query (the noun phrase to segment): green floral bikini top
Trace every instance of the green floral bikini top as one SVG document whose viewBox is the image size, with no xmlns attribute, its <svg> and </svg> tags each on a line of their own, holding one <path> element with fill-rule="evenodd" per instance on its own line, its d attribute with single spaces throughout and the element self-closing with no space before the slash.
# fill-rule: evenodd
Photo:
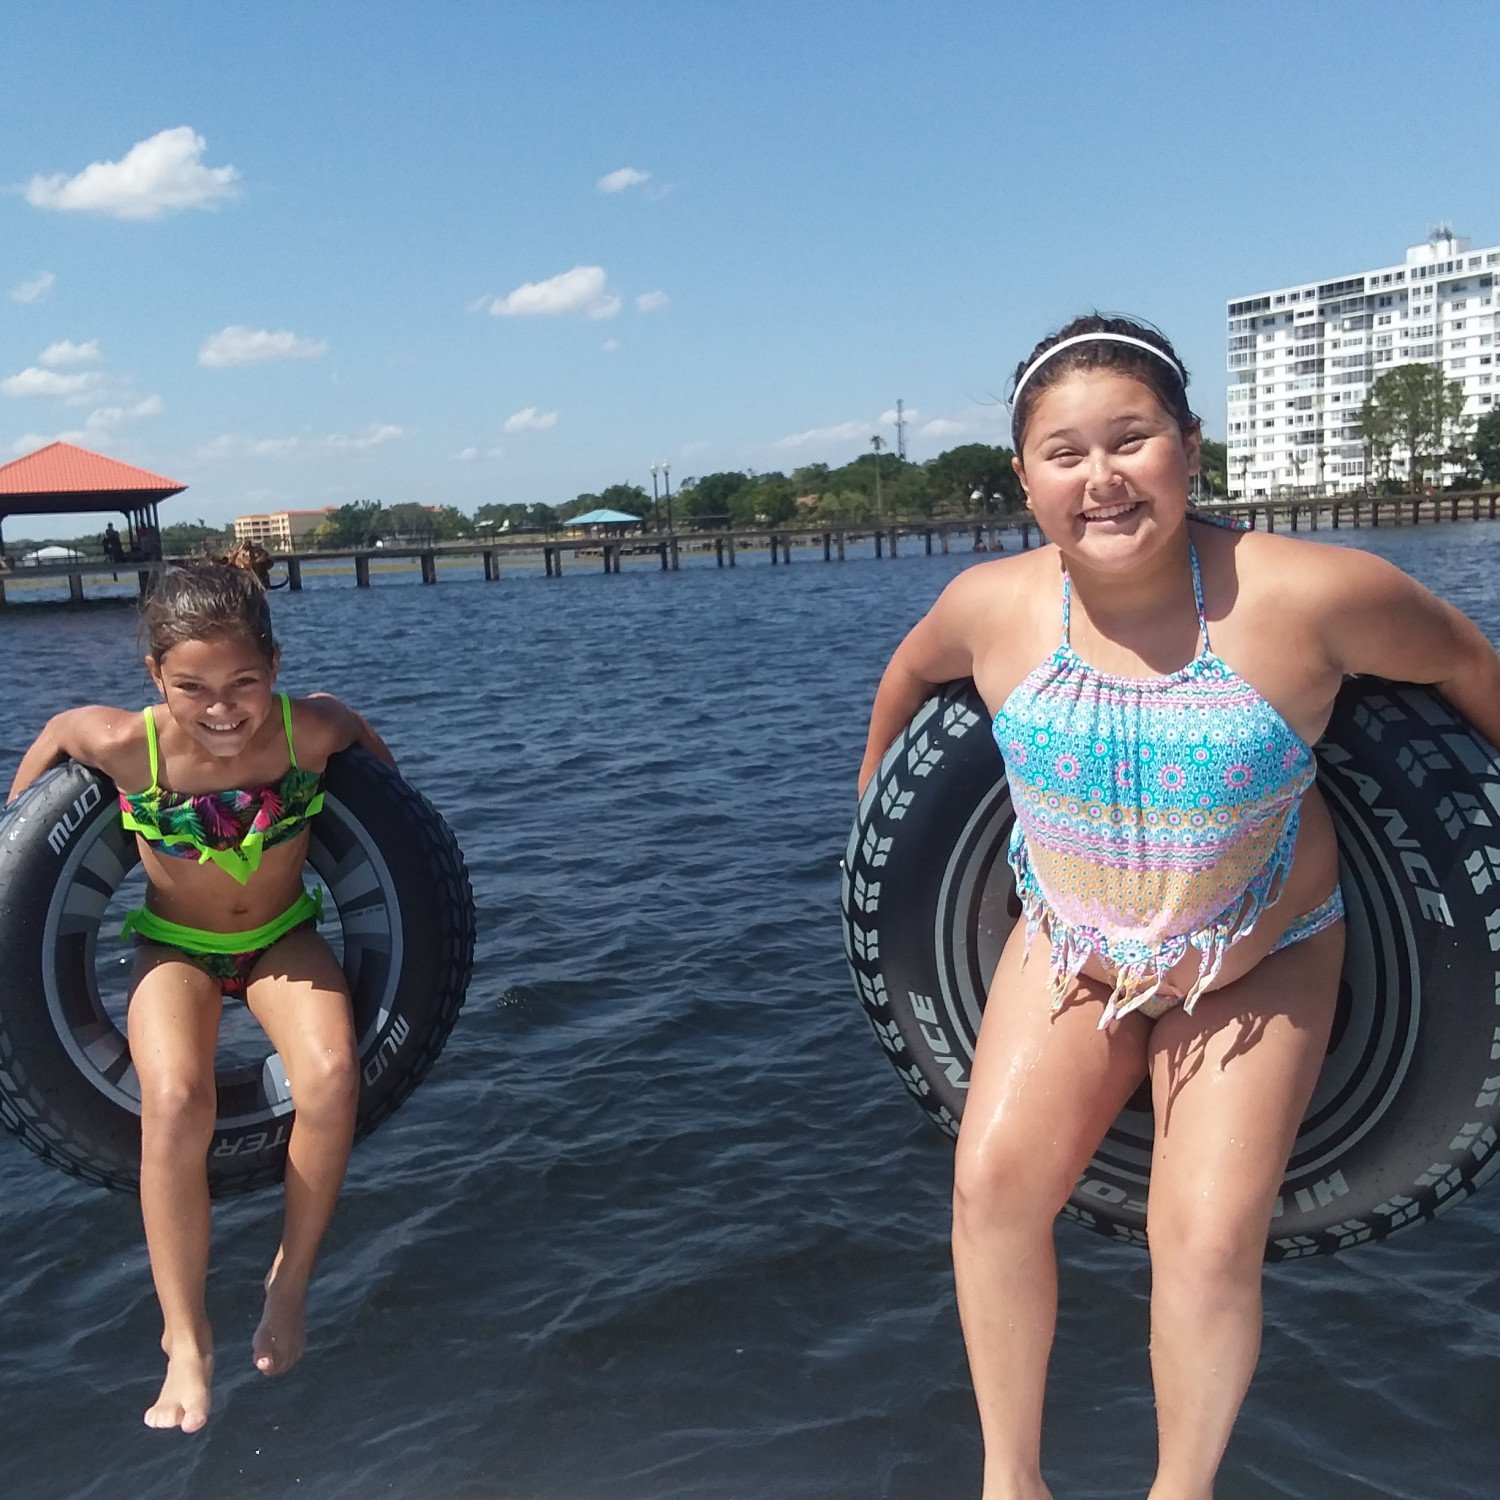
<svg viewBox="0 0 1500 1500">
<path fill-rule="evenodd" d="M 179 858 L 197 858 L 200 864 L 212 862 L 243 885 L 258 868 L 263 850 L 293 840 L 323 807 L 322 774 L 299 769 L 293 748 L 290 698 L 279 694 L 291 766 L 280 780 L 263 786 L 198 794 L 175 793 L 159 786 L 159 752 L 153 708 L 143 708 L 152 782 L 144 792 L 119 794 L 123 827 L 162 847 L 162 853 Z"/>
</svg>

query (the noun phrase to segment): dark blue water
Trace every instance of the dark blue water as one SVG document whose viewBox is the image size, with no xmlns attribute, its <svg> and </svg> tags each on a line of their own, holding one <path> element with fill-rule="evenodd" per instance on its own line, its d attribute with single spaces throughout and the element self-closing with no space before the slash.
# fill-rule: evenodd
<svg viewBox="0 0 1500 1500">
<path fill-rule="evenodd" d="M 479 902 L 479 947 L 469 1003 L 430 1081 L 356 1155 L 313 1291 L 310 1354 L 287 1378 L 265 1380 L 248 1363 L 261 1277 L 278 1239 L 277 1193 L 219 1206 L 209 1298 L 220 1351 L 216 1414 L 197 1438 L 146 1431 L 139 1420 L 160 1379 L 159 1328 L 135 1203 L 66 1180 L 0 1137 L 0 1497 L 501 1500 L 978 1496 L 980 1454 L 946 1252 L 950 1150 L 909 1103 L 855 1004 L 841 954 L 836 878 L 874 681 L 900 635 L 969 557 L 714 567 L 515 577 L 496 585 L 448 574 L 436 589 L 382 577 L 369 592 L 326 581 L 274 601 L 291 690 L 333 690 L 367 714 L 460 835 Z M 1220 1500 L 1491 1497 L 1500 1492 L 1500 1190 L 1403 1240 L 1268 1274 L 1266 1352 L 1220 1479 Z M 1146 1257 L 1062 1223 L 1063 1304 L 1051 1382 L 1045 1461 L 1058 1498 L 1143 1496 L 1155 1449 L 1146 1357 Z M 146 701 L 131 614 L 108 605 L 79 612 L 16 606 L 0 615 L 0 764 L 6 777 L 47 714 L 70 703 Z M 1500 527 L 1464 526 L 1340 534 L 1393 557 L 1500 635 Z"/>
</svg>

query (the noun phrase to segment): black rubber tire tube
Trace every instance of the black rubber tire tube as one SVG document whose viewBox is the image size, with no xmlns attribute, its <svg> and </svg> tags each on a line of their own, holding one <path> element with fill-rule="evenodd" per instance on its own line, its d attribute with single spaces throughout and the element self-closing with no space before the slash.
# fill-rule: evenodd
<svg viewBox="0 0 1500 1500">
<path fill-rule="evenodd" d="M 100 927 L 111 898 L 139 859 L 135 838 L 122 829 L 115 786 L 97 772 L 70 761 L 39 778 L 0 818 L 0 1121 L 47 1163 L 97 1185 L 130 1193 L 139 1191 L 140 1091 L 121 1026 L 120 1006 L 106 1007 L 95 966 L 115 952 L 112 931 Z M 471 972 L 475 932 L 474 904 L 464 861 L 453 834 L 436 810 L 389 766 L 362 749 L 334 755 L 325 773 L 325 807 L 312 822 L 308 861 L 332 899 L 324 923 L 338 922 L 362 1072 L 355 1139 L 365 1137 L 394 1112 L 432 1068 L 458 1016 Z M 244 1192 L 282 1179 L 293 1110 L 284 1072 L 275 1053 L 236 1063 L 221 1051 L 216 1077 L 219 1115 L 208 1155 L 210 1190 L 216 1196 Z"/>
<path fill-rule="evenodd" d="M 1299 1132 L 1273 1216 L 1266 1258 L 1283 1261 L 1382 1240 L 1434 1217 L 1478 1189 L 1500 1165 L 1500 763 L 1493 748 L 1431 689 L 1364 677 L 1346 682 L 1318 752 L 1320 786 L 1336 823 L 1348 920 L 1346 956 L 1333 1034 L 1314 1096 Z M 956 1136 L 988 984 L 1019 909 L 1005 855 L 1013 819 L 1001 758 L 990 733 L 989 715 L 971 683 L 963 680 L 930 697 L 887 753 L 861 800 L 844 859 L 842 907 L 847 957 L 856 989 L 881 1045 L 907 1088 L 937 1127 Z M 1071 1195 L 1065 1214 L 1112 1239 L 1145 1244 L 1145 1205 L 1154 1119 L 1144 1085 L 1119 1116 Z"/>
</svg>

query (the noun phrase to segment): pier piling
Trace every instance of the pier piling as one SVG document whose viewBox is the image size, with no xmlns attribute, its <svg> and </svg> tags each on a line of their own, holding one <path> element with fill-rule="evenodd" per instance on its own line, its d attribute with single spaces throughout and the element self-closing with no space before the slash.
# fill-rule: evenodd
<svg viewBox="0 0 1500 1500">
<path fill-rule="evenodd" d="M 356 586 L 360 588 L 368 588 L 370 584 L 369 559 L 367 555 L 359 554 L 354 557 Z"/>
<path fill-rule="evenodd" d="M 428 552 L 423 552 L 419 557 L 422 582 L 426 585 L 432 585 L 436 583 L 436 561 L 435 554 Z"/>
<path fill-rule="evenodd" d="M 287 562 L 288 586 L 290 591 L 297 592 L 302 590 L 302 583 L 301 560 L 295 557 L 288 557 Z"/>
</svg>

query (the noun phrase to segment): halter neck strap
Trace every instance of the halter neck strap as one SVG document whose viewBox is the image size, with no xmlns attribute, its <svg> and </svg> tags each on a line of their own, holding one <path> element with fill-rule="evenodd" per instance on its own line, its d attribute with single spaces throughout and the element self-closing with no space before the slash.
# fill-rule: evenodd
<svg viewBox="0 0 1500 1500">
<path fill-rule="evenodd" d="M 1211 649 L 1208 626 L 1205 609 L 1200 566 L 1196 549 L 1189 538 L 1189 553 L 1194 594 L 1199 629 L 1200 643 L 1198 655 L 1207 655 Z M 1071 646 L 1071 587 L 1070 576 L 1064 565 L 1062 581 L 1062 640 L 1064 645 Z"/>
</svg>

